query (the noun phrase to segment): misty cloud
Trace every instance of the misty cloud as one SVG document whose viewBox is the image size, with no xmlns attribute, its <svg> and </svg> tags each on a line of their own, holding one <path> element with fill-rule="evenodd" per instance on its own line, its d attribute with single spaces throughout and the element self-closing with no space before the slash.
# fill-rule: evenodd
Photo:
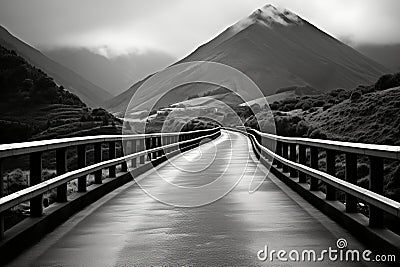
<svg viewBox="0 0 400 267">
<path fill-rule="evenodd" d="M 132 54 L 145 54 L 151 51 L 159 51 L 175 58 L 182 58 L 199 46 L 215 37 L 225 29 L 268 3 L 289 9 L 319 28 L 351 45 L 370 44 L 393 44 L 400 43 L 400 35 L 398 34 L 400 1 L 396 0 L 279 0 L 205 0 L 201 1 L 191 0 L 149 0 L 145 1 L 125 0 L 112 1 L 104 0 L 71 0 L 67 1 L 55 0 L 37 0 L 33 1 L 17 0 L 0 0 L 0 23 L 20 38 L 33 46 L 54 49 L 69 47 L 75 48 L 84 47 L 108 57 Z"/>
<path fill-rule="evenodd" d="M 209 40 L 229 26 L 250 14 L 256 9 L 265 5 L 269 1 L 261 0 L 246 1 L 240 0 L 221 0 L 217 1 L 209 0 L 200 1 L 190 0 L 171 0 L 167 1 L 159 0 L 138 1 L 124 0 L 115 1 L 99 0 L 88 0 L 84 1 L 76 0 L 65 1 L 43 0 L 28 1 L 20 0 L 0 0 L 0 23 L 24 40 L 36 46 L 71 46 L 102 47 L 106 46 L 113 50 L 115 54 L 120 54 L 132 52 L 143 52 L 147 49 L 155 49 L 173 54 L 181 58 L 199 45 Z M 270 0 L 271 4 L 287 8 L 336 37 L 351 37 L 350 41 L 358 44 L 365 43 L 391 44 L 400 42 L 400 37 L 397 33 L 400 20 L 398 13 L 400 9 L 400 1 L 394 0 L 331 0 L 327 1 L 313 0 Z"/>
</svg>

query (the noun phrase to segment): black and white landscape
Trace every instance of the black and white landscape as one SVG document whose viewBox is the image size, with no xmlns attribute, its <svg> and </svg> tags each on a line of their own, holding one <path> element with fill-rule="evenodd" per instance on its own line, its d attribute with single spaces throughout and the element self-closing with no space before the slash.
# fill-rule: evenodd
<svg viewBox="0 0 400 267">
<path fill-rule="evenodd" d="M 37 1 L 0 0 L 0 265 L 15 266 L 241 266 L 399 265 L 400 250 L 400 37 L 398 33 L 400 2 L 393 0 L 308 0 L 288 1 L 234 0 L 64 1 L 41 0 Z"/>
</svg>

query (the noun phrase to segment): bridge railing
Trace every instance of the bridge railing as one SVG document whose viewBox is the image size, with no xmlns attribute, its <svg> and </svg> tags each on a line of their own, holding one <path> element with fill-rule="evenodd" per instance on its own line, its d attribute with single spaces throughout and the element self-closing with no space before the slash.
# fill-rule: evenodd
<svg viewBox="0 0 400 267">
<path fill-rule="evenodd" d="M 322 140 L 305 138 L 285 137 L 260 132 L 256 130 L 248 128 L 247 131 L 255 146 L 259 153 L 265 158 L 268 163 L 276 166 L 281 172 L 286 173 L 289 177 L 294 178 L 298 177 L 298 183 L 306 183 L 309 177 L 309 191 L 319 191 L 319 181 L 321 181 L 326 185 L 325 200 L 336 200 L 337 195 L 336 192 L 340 191 L 345 193 L 345 213 L 354 213 L 358 212 L 358 205 L 359 199 L 369 205 L 369 226 L 376 228 L 384 228 L 384 212 L 390 214 L 397 218 L 400 218 L 400 203 L 383 196 L 384 182 L 384 159 L 400 160 L 400 146 L 392 146 Z M 363 188 L 357 185 L 357 156 L 365 156 L 369 158 L 369 167 L 370 171 L 369 176 L 369 189 Z M 340 154 L 345 154 L 345 179 L 343 180 L 336 177 L 336 167 L 335 167 L 336 155 Z M 319 151 L 326 151 L 326 172 L 319 170 Z M 310 157 L 309 164 L 307 164 L 307 154 Z"/>
<path fill-rule="evenodd" d="M 213 139 L 221 133 L 219 128 L 210 129 L 187 132 L 173 133 L 126 135 L 106 135 L 57 139 L 0 145 L 0 240 L 4 238 L 4 212 L 24 202 L 30 201 L 30 216 L 34 217 L 43 216 L 43 194 L 53 189 L 57 189 L 56 202 L 68 202 L 67 183 L 77 178 L 77 192 L 85 192 L 87 188 L 87 175 L 94 174 L 94 184 L 102 184 L 102 169 L 108 169 L 110 178 L 116 178 L 116 166 L 121 164 L 121 172 L 128 172 L 128 161 L 132 169 L 174 151 L 180 150 L 198 144 L 203 140 L 207 138 Z M 29 155 L 30 184 L 27 188 L 4 196 L 3 171 L 3 165 L 4 159 L 21 155 Z M 42 182 L 42 154 L 50 151 L 55 151 L 56 171 L 57 176 Z M 71 147 L 76 147 L 78 169 L 67 171 L 67 149 Z M 87 166 L 86 161 L 87 145 L 94 145 L 94 164 Z M 116 157 L 116 143 L 123 147 L 125 156 Z M 102 161 L 103 150 L 102 144 L 108 144 L 108 160 Z"/>
</svg>

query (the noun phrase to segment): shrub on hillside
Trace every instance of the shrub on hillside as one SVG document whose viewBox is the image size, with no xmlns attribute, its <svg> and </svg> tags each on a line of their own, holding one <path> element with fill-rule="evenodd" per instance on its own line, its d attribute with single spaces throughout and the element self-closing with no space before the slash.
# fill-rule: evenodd
<svg viewBox="0 0 400 267">
<path fill-rule="evenodd" d="M 296 136 L 296 133 L 297 125 L 302 119 L 302 118 L 298 116 L 294 116 L 286 114 L 282 116 L 276 114 L 274 117 L 275 118 L 276 132 L 278 135 L 285 136 Z"/>
<path fill-rule="evenodd" d="M 301 103 L 300 108 L 305 111 L 306 111 L 312 108 L 311 102 L 306 102 L 302 104 Z"/>
<path fill-rule="evenodd" d="M 105 115 L 102 119 L 102 125 L 104 126 L 108 126 L 109 125 L 109 121 L 107 117 Z"/>
<path fill-rule="evenodd" d="M 199 130 L 210 129 L 220 126 L 218 122 L 208 118 L 199 117 L 189 121 L 184 124 L 180 131 L 183 132 Z"/>
<path fill-rule="evenodd" d="M 252 115 L 246 119 L 244 125 L 245 127 L 249 127 L 254 129 L 259 130 L 259 126 L 258 121 L 255 115 Z"/>
<path fill-rule="evenodd" d="M 295 109 L 295 105 L 297 104 L 291 103 L 287 104 L 285 104 L 281 110 L 286 112 L 291 111 Z"/>
<path fill-rule="evenodd" d="M 356 90 L 360 91 L 362 95 L 364 95 L 375 91 L 375 86 L 370 85 L 370 86 L 359 85 L 356 89 Z"/>
<path fill-rule="evenodd" d="M 296 128 L 296 135 L 300 137 L 307 135 L 307 133 L 309 129 L 310 126 L 309 125 L 306 121 L 302 120 L 298 122 Z"/>
<path fill-rule="evenodd" d="M 244 121 L 248 118 L 254 115 L 253 110 L 248 106 L 236 106 L 232 108 L 238 116 Z"/>
<path fill-rule="evenodd" d="M 324 100 L 317 100 L 315 101 L 314 101 L 312 105 L 314 106 L 312 107 L 320 107 L 324 106 L 325 102 Z"/>
<path fill-rule="evenodd" d="M 255 114 L 261 111 L 261 108 L 259 104 L 255 103 L 256 104 L 252 104 L 250 107 L 254 114 Z"/>
<path fill-rule="evenodd" d="M 278 110 L 279 108 L 279 102 L 276 102 L 275 100 L 275 102 L 269 105 L 271 110 Z"/>
<path fill-rule="evenodd" d="M 342 88 L 338 88 L 340 89 L 335 89 L 330 91 L 328 94 L 331 96 L 336 97 L 344 93 L 345 91 L 346 93 L 346 90 Z"/>
<path fill-rule="evenodd" d="M 310 138 L 321 139 L 325 139 L 327 138 L 326 134 L 319 129 L 316 129 L 312 131 L 309 135 Z"/>
<path fill-rule="evenodd" d="M 353 91 L 350 97 L 351 102 L 353 102 L 357 101 L 361 98 L 362 94 L 358 91 L 354 91 L 354 93 Z"/>
<path fill-rule="evenodd" d="M 8 173 L 3 177 L 3 181 L 5 186 L 5 190 L 7 194 L 13 193 L 26 188 L 28 187 L 28 178 L 26 174 L 20 169 L 16 169 Z"/>
<path fill-rule="evenodd" d="M 107 111 L 105 109 L 101 108 L 96 108 L 92 110 L 92 116 L 99 116 L 101 117 L 106 115 L 107 113 Z"/>
<path fill-rule="evenodd" d="M 375 85 L 375 89 L 379 91 L 395 87 L 400 86 L 400 73 L 395 73 L 397 74 L 386 74 L 380 77 L 376 83 Z"/>
<path fill-rule="evenodd" d="M 276 127 L 275 122 L 272 118 L 269 118 L 261 120 L 258 122 L 259 126 L 261 132 L 267 133 L 276 134 Z"/>
</svg>

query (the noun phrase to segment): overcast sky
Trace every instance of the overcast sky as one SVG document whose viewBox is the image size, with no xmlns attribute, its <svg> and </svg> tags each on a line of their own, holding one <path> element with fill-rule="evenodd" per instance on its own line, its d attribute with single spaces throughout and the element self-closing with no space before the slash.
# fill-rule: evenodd
<svg viewBox="0 0 400 267">
<path fill-rule="evenodd" d="M 70 47 L 86 47 L 105 55 L 112 56 L 127 53 L 145 53 L 149 51 L 157 51 L 165 53 L 175 58 L 182 58 L 201 44 L 213 38 L 227 27 L 268 3 L 289 9 L 326 32 L 352 45 L 363 44 L 400 44 L 399 23 L 400 0 L 394 0 L 0 0 L 0 23 L 20 38 L 37 48 Z"/>
</svg>

